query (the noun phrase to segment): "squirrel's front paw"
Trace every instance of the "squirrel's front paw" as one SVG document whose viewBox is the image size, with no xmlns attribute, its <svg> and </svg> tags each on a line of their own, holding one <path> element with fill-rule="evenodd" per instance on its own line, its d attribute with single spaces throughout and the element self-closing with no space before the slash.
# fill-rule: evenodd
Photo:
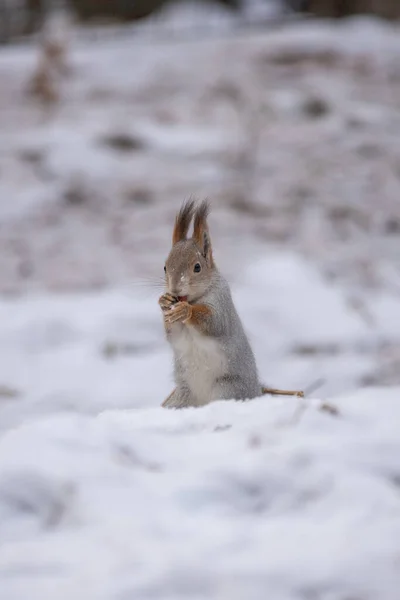
<svg viewBox="0 0 400 600">
<path fill-rule="evenodd" d="M 179 301 L 171 306 L 170 310 L 168 312 L 164 313 L 164 317 L 166 324 L 171 324 L 176 322 L 180 322 L 185 323 L 191 318 L 192 314 L 192 306 L 186 302 Z"/>
<path fill-rule="evenodd" d="M 162 295 L 159 299 L 159 304 L 163 312 L 170 310 L 174 304 L 175 305 L 177 302 L 177 298 L 171 294 L 167 293 Z"/>
</svg>

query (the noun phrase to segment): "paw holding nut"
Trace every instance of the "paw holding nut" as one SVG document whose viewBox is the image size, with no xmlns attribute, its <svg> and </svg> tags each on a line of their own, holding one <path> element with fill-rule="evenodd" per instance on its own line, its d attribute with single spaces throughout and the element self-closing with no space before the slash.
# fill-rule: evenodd
<svg viewBox="0 0 400 600">
<path fill-rule="evenodd" d="M 192 308 L 190 304 L 185 301 L 180 301 L 175 297 L 168 293 L 162 296 L 159 300 L 159 304 L 163 312 L 164 318 L 165 323 L 169 325 L 178 322 L 186 323 L 191 317 L 192 315 Z"/>
<path fill-rule="evenodd" d="M 176 297 L 169 293 L 167 293 L 162 295 L 159 299 L 159 304 L 163 312 L 167 311 L 172 308 L 172 306 L 176 304 L 179 301 Z"/>
<path fill-rule="evenodd" d="M 191 318 L 192 314 L 192 309 L 191 305 L 186 302 L 180 301 L 173 305 L 169 311 L 165 315 L 164 313 L 164 318 L 167 324 L 172 324 L 176 322 L 180 322 L 185 323 Z"/>
</svg>

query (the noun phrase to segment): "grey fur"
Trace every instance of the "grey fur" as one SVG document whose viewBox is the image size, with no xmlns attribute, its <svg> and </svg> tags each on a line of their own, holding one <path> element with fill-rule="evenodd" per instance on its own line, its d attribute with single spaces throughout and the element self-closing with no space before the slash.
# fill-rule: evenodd
<svg viewBox="0 0 400 600">
<path fill-rule="evenodd" d="M 177 296 L 188 296 L 188 303 L 203 304 L 211 309 L 211 315 L 207 320 L 204 333 L 199 332 L 196 327 L 178 322 L 171 325 L 167 333 L 167 338 L 174 352 L 174 374 L 176 389 L 166 401 L 163 406 L 179 408 L 189 406 L 200 406 L 219 399 L 250 399 L 261 395 L 263 386 L 259 383 L 255 359 L 240 319 L 234 306 L 228 283 L 213 264 L 209 265 L 197 244 L 192 240 L 186 240 L 174 245 L 167 261 L 167 286 L 170 293 Z M 198 261 L 202 267 L 201 273 L 193 274 L 193 266 Z"/>
</svg>

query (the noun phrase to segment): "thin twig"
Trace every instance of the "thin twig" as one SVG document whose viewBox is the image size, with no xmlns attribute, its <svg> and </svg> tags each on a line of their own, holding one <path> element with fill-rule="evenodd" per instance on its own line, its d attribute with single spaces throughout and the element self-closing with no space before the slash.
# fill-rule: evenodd
<svg viewBox="0 0 400 600">
<path fill-rule="evenodd" d="M 300 398 L 304 398 L 305 396 L 309 396 L 310 393 L 314 392 L 322 386 L 325 382 L 324 378 L 320 378 L 315 381 L 307 387 L 305 391 L 299 390 L 283 390 L 272 388 L 262 387 L 262 394 L 264 395 L 268 394 L 272 395 L 295 396 Z"/>
<path fill-rule="evenodd" d="M 303 398 L 304 396 L 304 392 L 300 390 L 288 391 L 290 390 L 281 390 L 279 389 L 262 387 L 262 394 L 264 395 L 268 394 L 272 395 L 293 396 L 300 397 L 298 398 Z"/>
</svg>

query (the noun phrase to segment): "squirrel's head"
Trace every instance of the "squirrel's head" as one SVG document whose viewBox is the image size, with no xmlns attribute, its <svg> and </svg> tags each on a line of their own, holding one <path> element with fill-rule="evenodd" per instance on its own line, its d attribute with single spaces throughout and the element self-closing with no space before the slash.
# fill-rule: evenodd
<svg viewBox="0 0 400 600">
<path fill-rule="evenodd" d="M 213 260 L 211 243 L 207 221 L 209 210 L 209 205 L 207 201 L 203 201 L 197 206 L 192 199 L 183 204 L 176 218 L 173 232 L 172 247 L 164 268 L 167 288 L 172 295 L 191 301 L 202 296 L 210 286 L 213 273 L 215 269 Z M 188 240 L 187 235 L 192 219 L 194 223 L 193 234 Z"/>
</svg>

